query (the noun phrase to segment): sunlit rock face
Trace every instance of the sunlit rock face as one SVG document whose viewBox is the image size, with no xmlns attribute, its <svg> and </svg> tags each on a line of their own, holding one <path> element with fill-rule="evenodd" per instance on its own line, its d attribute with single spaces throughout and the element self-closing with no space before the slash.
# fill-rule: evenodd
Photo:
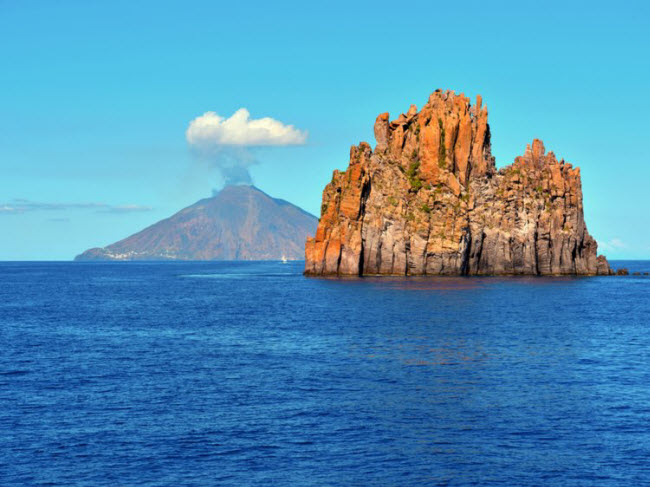
<svg viewBox="0 0 650 487">
<path fill-rule="evenodd" d="M 345 172 L 334 171 L 332 181 L 324 188 L 320 220 L 315 237 L 307 239 L 305 250 L 305 274 L 310 275 L 594 275 L 611 273 L 607 259 L 597 255 L 597 242 L 589 235 L 584 221 L 580 170 L 548 153 L 540 140 L 535 140 L 513 164 L 497 171 L 491 151 L 488 112 L 479 96 L 474 107 L 466 96 L 436 90 L 419 112 L 413 104 L 407 113 L 390 122 L 388 112 L 378 116 L 374 128 L 377 144 L 374 152 L 365 141 L 351 148 L 349 166 Z"/>
</svg>

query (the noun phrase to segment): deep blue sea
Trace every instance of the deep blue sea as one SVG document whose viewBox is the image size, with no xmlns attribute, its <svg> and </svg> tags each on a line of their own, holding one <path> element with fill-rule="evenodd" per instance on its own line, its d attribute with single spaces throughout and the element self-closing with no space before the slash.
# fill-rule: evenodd
<svg viewBox="0 0 650 487">
<path fill-rule="evenodd" d="M 0 263 L 0 485 L 97 486 L 337 486 L 490 486 L 650 486 L 650 276 L 580 278 L 406 278 L 318 279 L 302 277 L 302 263 L 211 263 Z M 615 262 L 633 270 L 650 271 L 650 262 Z"/>
</svg>

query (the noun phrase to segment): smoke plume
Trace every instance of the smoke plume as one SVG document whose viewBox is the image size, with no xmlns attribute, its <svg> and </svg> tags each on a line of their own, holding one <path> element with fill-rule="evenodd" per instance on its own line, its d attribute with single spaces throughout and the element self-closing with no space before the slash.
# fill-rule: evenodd
<svg viewBox="0 0 650 487">
<path fill-rule="evenodd" d="M 307 138 L 307 132 L 296 129 L 294 126 L 285 124 L 272 118 L 251 119 L 248 110 L 240 107 L 230 118 L 225 118 L 214 112 L 207 112 L 191 121 L 186 132 L 186 139 L 196 159 L 212 168 L 217 168 L 226 184 L 252 184 L 249 168 L 258 163 L 254 153 L 255 148 L 267 146 L 277 146 L 300 145 L 305 143 Z"/>
</svg>

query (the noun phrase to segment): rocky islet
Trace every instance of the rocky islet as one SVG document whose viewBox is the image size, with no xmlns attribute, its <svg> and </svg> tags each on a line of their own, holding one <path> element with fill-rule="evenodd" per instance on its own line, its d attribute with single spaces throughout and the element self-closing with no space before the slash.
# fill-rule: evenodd
<svg viewBox="0 0 650 487">
<path fill-rule="evenodd" d="M 332 181 L 324 188 L 320 219 L 315 237 L 307 239 L 305 250 L 305 275 L 610 275 L 612 271 L 605 257 L 597 255 L 597 242 L 588 232 L 584 219 L 580 169 L 547 152 L 541 140 L 535 139 L 512 165 L 497 170 L 491 148 L 487 109 L 479 96 L 474 106 L 464 95 L 437 89 L 419 112 L 415 105 L 391 122 L 387 112 L 377 116 L 374 128 L 377 143 L 374 151 L 366 141 L 351 148 L 349 165 L 346 171 L 334 171 Z"/>
</svg>

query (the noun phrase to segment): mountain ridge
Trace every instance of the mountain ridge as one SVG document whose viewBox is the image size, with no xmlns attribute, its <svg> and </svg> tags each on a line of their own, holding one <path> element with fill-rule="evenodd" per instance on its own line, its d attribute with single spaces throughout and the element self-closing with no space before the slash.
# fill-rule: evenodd
<svg viewBox="0 0 650 487">
<path fill-rule="evenodd" d="M 92 260 L 278 260 L 283 257 L 293 260 L 303 259 L 303 245 L 305 238 L 315 230 L 317 218 L 304 210 L 283 199 L 274 198 L 254 186 L 239 185 L 225 187 L 211 198 L 204 198 L 166 218 L 157 222 L 126 238 L 105 247 L 89 249 L 74 258 L 78 261 Z"/>
</svg>

